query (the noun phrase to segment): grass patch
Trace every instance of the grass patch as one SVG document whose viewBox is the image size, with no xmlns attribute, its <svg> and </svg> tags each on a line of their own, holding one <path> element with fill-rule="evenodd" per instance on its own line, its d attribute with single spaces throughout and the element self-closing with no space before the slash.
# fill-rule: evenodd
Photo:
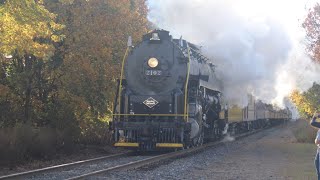
<svg viewBox="0 0 320 180">
<path fill-rule="evenodd" d="M 292 126 L 290 126 L 290 129 L 297 141 L 293 142 L 276 145 L 279 150 L 283 152 L 288 160 L 287 165 L 283 173 L 286 179 L 301 180 L 310 180 L 317 179 L 314 163 L 314 159 L 316 152 L 317 148 L 314 142 L 315 136 L 316 138 L 317 129 L 312 127 L 307 120 L 300 119 L 292 123 Z"/>
<path fill-rule="evenodd" d="M 309 180 L 317 179 L 314 164 L 314 157 L 316 153 L 316 148 L 314 144 L 306 143 L 289 143 L 291 144 L 286 144 L 286 146 L 282 146 L 281 150 L 286 154 L 288 160 L 288 164 L 286 169 L 285 170 L 284 174 L 286 178 L 290 179 L 299 180 Z"/>
<path fill-rule="evenodd" d="M 300 119 L 296 121 L 294 126 L 293 127 L 292 131 L 294 135 L 297 140 L 297 142 L 302 143 L 314 143 L 314 140 L 316 136 L 317 130 L 317 129 L 312 127 L 309 123 L 309 121 Z"/>
</svg>

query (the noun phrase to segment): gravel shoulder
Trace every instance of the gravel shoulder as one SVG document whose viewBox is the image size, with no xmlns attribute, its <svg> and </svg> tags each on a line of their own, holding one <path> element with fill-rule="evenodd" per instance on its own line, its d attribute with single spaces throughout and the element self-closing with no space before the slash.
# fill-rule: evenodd
<svg viewBox="0 0 320 180">
<path fill-rule="evenodd" d="M 161 163 L 153 166 L 127 172 L 119 172 L 92 178 L 93 179 L 180 179 L 210 179 L 245 180 L 252 179 L 256 180 L 273 179 L 316 179 L 313 162 L 313 159 L 317 148 L 312 144 L 304 144 L 296 143 L 296 140 L 291 130 L 294 125 L 294 122 L 285 126 L 275 127 L 236 141 L 226 143 L 218 147 L 212 148 L 200 153 L 190 156 Z"/>
</svg>

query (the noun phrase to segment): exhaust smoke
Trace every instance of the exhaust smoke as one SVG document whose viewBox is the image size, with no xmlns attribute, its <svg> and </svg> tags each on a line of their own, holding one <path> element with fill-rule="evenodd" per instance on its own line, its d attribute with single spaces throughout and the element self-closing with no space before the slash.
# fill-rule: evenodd
<svg viewBox="0 0 320 180">
<path fill-rule="evenodd" d="M 282 107 L 290 105 L 290 101 L 284 99 L 295 89 L 304 90 L 309 89 L 314 81 L 320 82 L 320 76 L 316 74 L 320 69 L 319 65 L 312 62 L 305 53 L 304 38 L 304 31 L 301 26 L 303 20 L 306 14 L 306 6 L 312 7 L 311 1 L 304 0 L 296 2 L 292 1 L 261 0 L 263 1 L 249 0 L 234 1 L 228 0 L 224 1 L 212 0 L 148 0 L 149 12 L 149 20 L 159 27 L 170 31 L 176 38 L 182 35 L 184 39 L 202 46 L 202 50 L 205 55 L 213 59 L 213 63 L 217 65 L 217 73 L 224 82 L 224 93 L 230 102 L 243 106 L 247 104 L 247 93 L 251 94 L 267 103 L 273 103 Z"/>
</svg>

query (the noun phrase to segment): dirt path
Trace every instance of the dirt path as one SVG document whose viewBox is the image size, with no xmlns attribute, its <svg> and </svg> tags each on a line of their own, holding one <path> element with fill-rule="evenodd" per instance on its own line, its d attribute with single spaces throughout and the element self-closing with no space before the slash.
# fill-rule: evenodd
<svg viewBox="0 0 320 180">
<path fill-rule="evenodd" d="M 313 167 L 313 158 L 315 151 L 314 145 L 295 143 L 295 138 L 291 131 L 292 124 L 290 124 L 285 127 L 278 127 L 274 129 L 267 130 L 260 138 L 250 137 L 251 141 L 244 141 L 241 147 L 234 149 L 230 146 L 227 153 L 217 162 L 212 162 L 204 169 L 200 170 L 194 169 L 191 174 L 202 175 L 198 177 L 203 177 L 215 179 L 241 179 L 245 180 L 250 179 L 304 179 L 316 179 Z"/>
</svg>

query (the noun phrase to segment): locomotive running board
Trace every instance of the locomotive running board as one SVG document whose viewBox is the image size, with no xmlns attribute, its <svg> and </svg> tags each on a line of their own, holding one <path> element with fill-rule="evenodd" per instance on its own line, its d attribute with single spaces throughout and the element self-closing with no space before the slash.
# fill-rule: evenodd
<svg viewBox="0 0 320 180">
<path fill-rule="evenodd" d="M 156 143 L 156 147 L 161 148 L 178 148 L 183 147 L 183 144 L 177 143 Z"/>
<path fill-rule="evenodd" d="M 139 147 L 139 143 L 115 143 L 114 146 L 119 147 Z"/>
</svg>

